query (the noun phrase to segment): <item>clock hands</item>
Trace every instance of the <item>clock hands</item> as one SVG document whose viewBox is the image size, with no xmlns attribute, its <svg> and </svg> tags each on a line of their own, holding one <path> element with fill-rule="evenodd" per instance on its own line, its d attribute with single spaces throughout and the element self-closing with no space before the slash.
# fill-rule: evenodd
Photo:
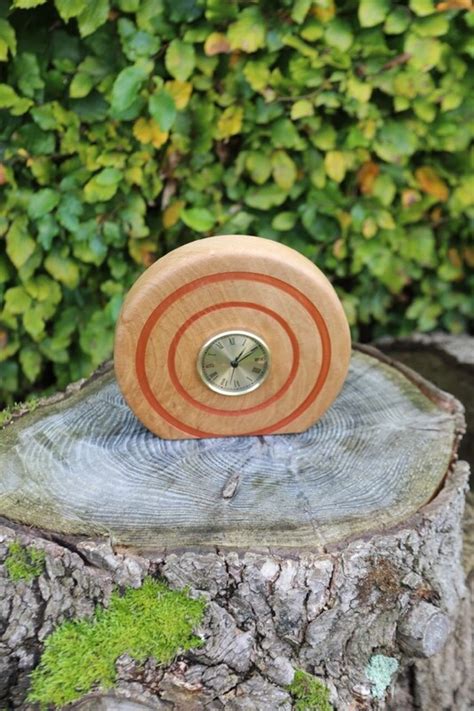
<svg viewBox="0 0 474 711">
<path fill-rule="evenodd" d="M 240 358 L 244 352 L 245 351 L 245 347 L 244 349 L 242 349 L 239 355 L 230 362 L 230 365 L 233 367 L 231 368 L 236 368 L 238 365 Z"/>
<path fill-rule="evenodd" d="M 231 362 L 232 367 L 237 367 L 240 363 L 242 361 L 252 354 L 258 347 L 259 346 L 256 346 L 250 350 L 247 354 L 242 357 L 241 358 L 243 350 L 241 353 L 235 360 Z"/>
</svg>

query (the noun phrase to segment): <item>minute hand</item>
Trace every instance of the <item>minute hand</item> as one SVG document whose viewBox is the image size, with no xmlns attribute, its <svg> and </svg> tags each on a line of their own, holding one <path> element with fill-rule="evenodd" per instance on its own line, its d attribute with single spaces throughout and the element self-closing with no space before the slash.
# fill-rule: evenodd
<svg viewBox="0 0 474 711">
<path fill-rule="evenodd" d="M 237 364 L 238 364 L 245 359 L 251 355 L 258 347 L 259 346 L 256 346 L 249 351 L 249 352 L 239 359 L 236 360 Z"/>
</svg>

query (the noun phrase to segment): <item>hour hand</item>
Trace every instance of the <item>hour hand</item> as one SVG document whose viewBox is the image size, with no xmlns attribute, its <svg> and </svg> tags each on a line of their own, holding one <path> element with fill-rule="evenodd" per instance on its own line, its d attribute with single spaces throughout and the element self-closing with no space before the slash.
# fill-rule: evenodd
<svg viewBox="0 0 474 711">
<path fill-rule="evenodd" d="M 242 357 L 241 358 L 243 350 L 236 360 L 237 365 L 243 360 L 245 359 L 253 353 L 258 347 L 259 346 L 256 346 L 253 348 L 247 353 Z"/>
</svg>

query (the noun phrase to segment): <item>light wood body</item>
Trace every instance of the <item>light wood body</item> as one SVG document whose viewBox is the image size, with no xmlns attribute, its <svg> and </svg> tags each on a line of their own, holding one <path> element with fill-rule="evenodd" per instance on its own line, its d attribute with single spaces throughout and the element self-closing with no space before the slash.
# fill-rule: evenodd
<svg viewBox="0 0 474 711">
<path fill-rule="evenodd" d="M 340 390 L 347 372 L 350 355 L 350 333 L 343 309 L 331 284 L 314 264 L 294 250 L 273 241 L 250 236 L 219 236 L 188 244 L 161 258 L 139 278 L 127 296 L 117 325 L 114 356 L 117 379 L 125 399 L 138 417 L 151 431 L 165 438 L 186 438 L 298 432 L 305 430 L 325 412 Z M 200 380 L 196 365 L 201 346 L 216 333 L 233 329 L 253 332 L 268 343 L 272 356 L 271 372 L 258 390 L 233 398 L 213 392 Z"/>
</svg>

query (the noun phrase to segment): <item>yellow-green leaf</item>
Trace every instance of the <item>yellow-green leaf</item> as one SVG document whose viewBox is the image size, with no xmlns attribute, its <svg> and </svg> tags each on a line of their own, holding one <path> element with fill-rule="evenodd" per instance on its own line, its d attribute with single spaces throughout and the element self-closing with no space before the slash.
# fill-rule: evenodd
<svg viewBox="0 0 474 711">
<path fill-rule="evenodd" d="M 29 307 L 31 303 L 31 298 L 23 286 L 15 286 L 17 287 L 12 287 L 6 291 L 4 296 L 5 304 L 5 308 L 8 313 L 14 315 L 18 315 L 24 313 Z"/>
<path fill-rule="evenodd" d="M 360 0 L 358 10 L 358 15 L 359 21 L 362 27 L 373 27 L 383 22 L 391 8 L 391 4 L 390 0 Z"/>
<path fill-rule="evenodd" d="M 347 94 L 352 97 L 359 101 L 364 103 L 369 101 L 372 93 L 372 87 L 367 81 L 363 81 L 352 75 L 347 82 Z"/>
<path fill-rule="evenodd" d="M 267 65 L 264 61 L 256 61 L 251 60 L 247 61 L 243 72 L 245 77 L 252 88 L 256 91 L 261 91 L 266 87 L 270 76 L 270 71 Z"/>
<path fill-rule="evenodd" d="M 42 361 L 41 353 L 36 348 L 27 346 L 22 348 L 20 352 L 19 358 L 22 369 L 24 373 L 30 382 L 35 382 L 41 371 Z"/>
<path fill-rule="evenodd" d="M 344 154 L 340 151 L 327 151 L 324 162 L 326 173 L 331 179 L 339 183 L 344 179 L 346 172 L 346 162 Z"/>
<path fill-rule="evenodd" d="M 180 81 L 186 81 L 193 71 L 195 64 L 195 51 L 193 46 L 175 37 L 170 43 L 165 54 L 165 64 L 168 71 L 174 78 Z"/>
<path fill-rule="evenodd" d="M 8 21 L 3 18 L 0 18 L 0 61 L 4 61 L 7 60 L 8 52 L 14 57 L 16 53 L 16 36 L 13 28 Z"/>
<path fill-rule="evenodd" d="M 270 176 L 272 169 L 272 163 L 270 157 L 261 151 L 249 151 L 245 160 L 245 166 L 250 175 L 251 179 L 256 183 L 260 185 L 264 184 Z"/>
<path fill-rule="evenodd" d="M 50 273 L 52 277 L 66 286 L 71 289 L 76 288 L 79 282 L 79 278 L 80 274 L 78 265 L 70 258 L 59 253 L 51 253 L 46 257 L 44 264 L 45 269 Z"/>
<path fill-rule="evenodd" d="M 265 42 L 266 30 L 264 20 L 260 11 L 257 7 L 248 7 L 241 11 L 238 20 L 230 25 L 227 35 L 231 49 L 239 49 L 247 53 L 252 53 L 265 46 Z"/>
<path fill-rule="evenodd" d="M 17 269 L 21 268 L 33 253 L 35 250 L 35 242 L 29 234 L 27 217 L 21 216 L 15 219 L 7 233 L 6 238 L 6 251 L 8 256 Z"/>
<path fill-rule="evenodd" d="M 212 213 L 208 209 L 196 207 L 194 208 L 185 209 L 181 211 L 180 216 L 184 223 L 193 230 L 200 232 L 207 232 L 215 225 L 215 219 Z"/>
<path fill-rule="evenodd" d="M 93 87 L 93 82 L 92 77 L 88 74 L 83 72 L 79 72 L 75 74 L 69 87 L 69 94 L 71 98 L 82 98 L 88 95 Z"/>
<path fill-rule="evenodd" d="M 308 117 L 314 115 L 314 107 L 311 101 L 306 99 L 302 99 L 297 101 L 292 105 L 291 112 L 291 116 L 292 120 L 297 120 L 301 118 Z"/>
<path fill-rule="evenodd" d="M 224 139 L 240 133 L 242 127 L 243 115 L 243 108 L 239 106 L 233 105 L 226 108 L 219 118 L 217 125 L 217 139 Z"/>
<path fill-rule="evenodd" d="M 192 93 L 192 84 L 189 82 L 184 82 L 177 80 L 165 82 L 165 89 L 169 92 L 175 103 L 176 109 L 181 110 L 187 106 Z"/>
<path fill-rule="evenodd" d="M 288 154 L 282 150 L 278 150 L 273 153 L 271 158 L 273 178 L 278 186 L 285 190 L 289 191 L 292 187 L 296 179 L 297 172 L 295 164 Z"/>
<path fill-rule="evenodd" d="M 155 148 L 159 148 L 166 143 L 169 135 L 168 131 L 162 131 L 157 122 L 153 119 L 148 120 L 142 117 L 136 121 L 133 127 L 133 134 L 140 142 L 146 144 L 151 143 Z"/>
</svg>

